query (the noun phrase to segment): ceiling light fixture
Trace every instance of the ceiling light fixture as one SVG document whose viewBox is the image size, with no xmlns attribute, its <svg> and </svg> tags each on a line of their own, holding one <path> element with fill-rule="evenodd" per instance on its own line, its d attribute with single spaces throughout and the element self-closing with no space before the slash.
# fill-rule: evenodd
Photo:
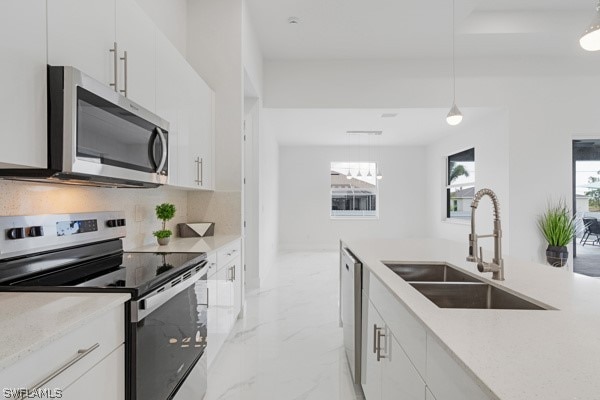
<svg viewBox="0 0 600 400">
<path fill-rule="evenodd" d="M 452 72 L 453 86 L 453 104 L 447 116 L 447 123 L 452 126 L 458 125 L 462 122 L 463 116 L 456 104 L 456 85 L 455 62 L 455 0 L 453 0 L 452 5 Z"/>
<path fill-rule="evenodd" d="M 301 22 L 299 18 L 297 17 L 292 16 L 287 19 L 288 23 L 294 25 L 299 24 Z"/>
<path fill-rule="evenodd" d="M 588 26 L 580 38 L 580 44 L 582 48 L 588 51 L 596 51 L 600 50 L 600 0 L 598 1 L 596 8 L 596 14 L 592 22 Z"/>
</svg>

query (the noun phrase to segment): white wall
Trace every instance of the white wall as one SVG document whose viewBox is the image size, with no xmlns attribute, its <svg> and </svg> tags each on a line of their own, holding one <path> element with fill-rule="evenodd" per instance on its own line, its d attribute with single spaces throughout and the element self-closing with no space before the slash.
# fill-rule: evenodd
<svg viewBox="0 0 600 400">
<path fill-rule="evenodd" d="M 531 64 L 538 70 L 534 75 L 529 70 L 519 76 L 490 64 L 490 70 L 473 71 L 483 64 L 474 62 L 469 67 L 470 76 L 459 76 L 457 80 L 457 100 L 460 107 L 495 107 L 508 109 L 509 119 L 508 126 L 509 204 L 508 216 L 510 221 L 509 244 L 511 255 L 527 259 L 543 261 L 546 244 L 537 229 L 536 220 L 545 208 L 548 198 L 564 198 L 571 204 L 571 141 L 574 134 L 600 137 L 600 98 L 592 88 L 600 86 L 600 76 L 585 73 L 569 76 L 553 59 Z M 270 62 L 265 65 L 265 107 L 300 108 L 338 107 L 342 108 L 449 107 L 451 103 L 451 84 L 448 74 L 442 75 L 441 69 L 446 64 L 432 62 L 420 63 L 386 61 L 382 62 L 324 62 Z M 464 73 L 463 64 L 459 63 L 457 73 Z M 484 76 L 493 72 L 496 76 Z"/>
<path fill-rule="evenodd" d="M 466 252 L 468 236 L 471 230 L 470 220 L 446 219 L 446 184 L 447 156 L 474 147 L 475 151 L 475 168 L 476 190 L 483 188 L 492 188 L 499 198 L 503 237 L 502 241 L 504 254 L 508 254 L 510 245 L 510 214 L 506 211 L 510 210 L 509 181 L 509 156 L 508 113 L 506 109 L 495 109 L 487 111 L 483 121 L 467 130 L 461 130 L 428 146 L 426 151 L 427 177 L 428 184 L 426 197 L 429 234 L 434 237 L 463 241 Z M 484 198 L 480 203 L 476 214 L 477 234 L 488 234 L 493 232 L 493 218 L 491 202 L 488 198 Z M 481 239 L 478 244 L 485 249 L 493 250 L 493 239 Z"/>
<path fill-rule="evenodd" d="M 185 58 L 187 47 L 187 6 L 188 0 L 136 0 L 139 4 L 158 27 Z"/>
<path fill-rule="evenodd" d="M 337 249 L 341 238 L 350 239 L 374 237 L 386 238 L 403 237 L 421 237 L 426 235 L 426 211 L 424 197 L 426 192 L 425 147 L 383 147 L 376 150 L 377 157 L 370 157 L 380 164 L 384 177 L 379 183 L 379 220 L 330 220 L 330 162 L 335 161 L 367 161 L 363 152 L 362 156 L 354 149 L 349 156 L 345 147 L 281 146 L 279 154 L 279 227 L 280 245 L 283 250 L 298 249 Z"/>
<path fill-rule="evenodd" d="M 259 137 L 259 155 L 258 160 L 259 190 L 259 264 L 261 269 L 260 276 L 261 281 L 267 276 L 270 270 L 274 266 L 279 248 L 279 170 L 280 166 L 279 147 L 275 134 L 268 126 L 268 119 L 264 117 L 261 121 L 261 129 Z"/>
</svg>

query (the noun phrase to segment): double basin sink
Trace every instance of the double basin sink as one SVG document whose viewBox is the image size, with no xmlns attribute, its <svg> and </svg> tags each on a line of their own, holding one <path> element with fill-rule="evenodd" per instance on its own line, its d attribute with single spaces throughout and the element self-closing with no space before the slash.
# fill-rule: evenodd
<svg viewBox="0 0 600 400">
<path fill-rule="evenodd" d="M 534 303 L 506 290 L 500 288 L 459 270 L 447 264 L 441 264 L 429 263 L 425 264 L 409 263 L 383 263 L 390 269 L 436 305 L 441 308 L 486 309 L 531 310 L 545 310 L 549 308 Z"/>
</svg>

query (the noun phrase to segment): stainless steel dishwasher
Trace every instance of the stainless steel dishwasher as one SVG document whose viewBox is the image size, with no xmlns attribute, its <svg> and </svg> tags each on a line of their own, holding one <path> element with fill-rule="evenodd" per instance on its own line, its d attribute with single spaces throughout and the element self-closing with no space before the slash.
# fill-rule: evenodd
<svg viewBox="0 0 600 400">
<path fill-rule="evenodd" d="M 342 242 L 340 249 L 340 322 L 343 328 L 344 345 L 352 376 L 355 385 L 361 384 L 361 351 L 362 329 L 362 264 Z"/>
</svg>

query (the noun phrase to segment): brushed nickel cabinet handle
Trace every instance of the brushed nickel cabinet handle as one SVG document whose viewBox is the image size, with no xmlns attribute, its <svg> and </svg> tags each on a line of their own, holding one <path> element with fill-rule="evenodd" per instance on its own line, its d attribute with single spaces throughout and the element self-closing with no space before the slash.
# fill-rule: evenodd
<svg viewBox="0 0 600 400">
<path fill-rule="evenodd" d="M 108 85 L 112 87 L 114 87 L 115 92 L 119 92 L 118 85 L 118 47 L 117 42 L 114 42 L 113 47 L 113 48 L 109 50 L 109 52 L 113 53 L 113 59 L 114 77 L 114 81 Z"/>
<path fill-rule="evenodd" d="M 195 183 L 199 186 L 203 185 L 202 184 L 201 177 L 201 161 L 200 157 L 196 157 L 195 161 L 194 161 L 196 165 L 196 176 Z"/>
<path fill-rule="evenodd" d="M 376 324 L 374 324 L 373 331 L 373 353 L 377 353 L 377 333 L 379 329 Z"/>
<path fill-rule="evenodd" d="M 87 349 L 81 349 L 77 351 L 77 356 L 76 356 L 54 371 L 46 377 L 37 383 L 26 392 L 31 393 L 36 391 L 42 388 L 49 382 L 64 372 L 72 366 L 87 356 L 99 347 L 100 343 L 96 343 Z M 26 398 L 27 394 L 23 394 L 17 399 L 21 400 Z"/>
<path fill-rule="evenodd" d="M 128 52 L 124 50 L 124 56 L 120 58 L 123 62 L 124 66 L 124 87 L 120 92 L 126 97 L 128 97 Z"/>
<path fill-rule="evenodd" d="M 200 185 L 203 186 L 203 158 L 200 158 Z"/>
<path fill-rule="evenodd" d="M 381 332 L 384 329 L 380 327 L 377 333 L 377 360 L 378 362 L 382 360 L 380 359 L 386 358 L 386 356 L 381 355 L 381 338 L 387 336 Z"/>
</svg>

